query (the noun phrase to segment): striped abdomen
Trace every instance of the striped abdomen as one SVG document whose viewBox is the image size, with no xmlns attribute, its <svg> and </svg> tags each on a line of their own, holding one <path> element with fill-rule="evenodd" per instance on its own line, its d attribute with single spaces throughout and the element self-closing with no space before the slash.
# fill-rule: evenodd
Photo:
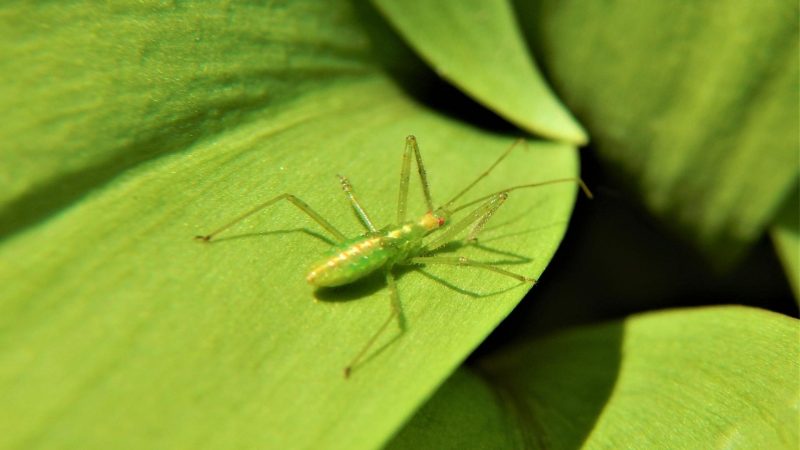
<svg viewBox="0 0 800 450">
<path fill-rule="evenodd" d="M 344 285 L 353 282 L 370 274 L 384 266 L 394 254 L 393 248 L 384 246 L 384 237 L 379 235 L 362 237 L 342 243 L 333 247 L 324 258 L 313 265 L 306 278 L 309 283 L 318 287 L 331 287 Z"/>
</svg>

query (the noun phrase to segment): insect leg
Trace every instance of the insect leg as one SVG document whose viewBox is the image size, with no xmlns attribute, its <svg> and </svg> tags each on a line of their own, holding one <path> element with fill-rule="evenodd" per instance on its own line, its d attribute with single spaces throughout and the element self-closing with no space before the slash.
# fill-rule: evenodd
<svg viewBox="0 0 800 450">
<path fill-rule="evenodd" d="M 195 236 L 195 239 L 203 241 L 209 241 L 218 234 L 250 216 L 282 200 L 287 200 L 309 216 L 313 220 L 321 226 L 338 240 L 343 242 L 347 238 L 307 204 L 292 194 L 284 193 L 267 201 L 244 213 L 234 219 L 228 223 L 218 228 L 207 235 Z"/>
<path fill-rule="evenodd" d="M 516 279 L 522 282 L 535 283 L 535 279 L 531 278 L 502 269 L 493 265 L 470 260 L 464 257 L 429 256 L 423 257 L 414 257 L 402 264 L 442 264 L 460 266 L 468 266 L 491 271 Z"/>
<path fill-rule="evenodd" d="M 355 196 L 352 186 L 348 179 L 342 175 L 338 175 L 342 187 L 352 206 L 354 211 L 363 225 L 367 228 L 368 231 L 374 232 L 376 229 L 368 215 Z"/>
<path fill-rule="evenodd" d="M 425 200 L 428 211 L 433 211 L 434 208 L 427 179 L 427 176 L 415 136 L 409 134 L 406 139 L 401 168 L 401 173 L 399 194 L 397 212 L 397 224 L 403 224 L 406 219 L 408 188 L 409 184 L 411 158 L 412 151 L 415 157 Z"/>
<path fill-rule="evenodd" d="M 351 375 L 352 370 L 360 361 L 377 340 L 380 335 L 384 332 L 392 321 L 397 318 L 398 323 L 401 333 L 405 330 L 404 322 L 402 317 L 395 279 L 390 268 L 386 273 L 386 280 L 390 295 L 390 302 L 391 310 L 389 316 L 344 369 L 344 377 L 347 378 Z"/>
<path fill-rule="evenodd" d="M 473 239 L 478 232 L 482 229 L 485 224 L 503 203 L 507 199 L 508 195 L 505 191 L 495 194 L 481 205 L 459 221 L 447 228 L 438 236 L 424 246 L 425 251 L 433 250 L 453 240 L 454 237 L 468 227 L 472 227 L 469 234 L 469 239 Z"/>
</svg>

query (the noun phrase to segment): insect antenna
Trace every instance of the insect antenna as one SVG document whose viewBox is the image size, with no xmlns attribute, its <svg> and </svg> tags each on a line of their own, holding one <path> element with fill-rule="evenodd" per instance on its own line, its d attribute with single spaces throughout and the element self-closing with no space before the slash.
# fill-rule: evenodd
<svg viewBox="0 0 800 450">
<path fill-rule="evenodd" d="M 464 195 L 476 185 L 480 181 L 491 173 L 494 168 L 501 163 L 516 146 L 521 143 L 528 143 L 522 138 L 518 138 L 515 142 L 510 145 L 489 168 L 482 173 L 473 181 L 447 202 L 440 208 L 448 211 L 456 201 Z"/>
<path fill-rule="evenodd" d="M 594 195 L 581 178 L 577 177 L 570 177 L 561 179 L 549 180 L 541 182 L 513 186 L 487 195 L 461 205 L 459 207 L 449 210 L 449 212 L 453 213 L 473 205 L 487 200 L 501 193 L 507 193 L 519 189 L 530 188 L 553 184 L 568 182 L 573 182 L 578 184 L 588 199 L 593 199 Z"/>
</svg>

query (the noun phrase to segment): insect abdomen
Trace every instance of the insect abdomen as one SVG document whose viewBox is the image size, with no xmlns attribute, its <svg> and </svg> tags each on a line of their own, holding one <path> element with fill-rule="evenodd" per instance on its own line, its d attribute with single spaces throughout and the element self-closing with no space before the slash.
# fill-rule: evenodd
<svg viewBox="0 0 800 450">
<path fill-rule="evenodd" d="M 324 258 L 313 265 L 307 276 L 307 281 L 311 284 L 318 287 L 334 287 L 351 283 L 368 275 L 385 265 L 391 255 L 391 251 L 383 246 L 381 237 L 377 236 L 345 242 L 332 248 Z"/>
</svg>

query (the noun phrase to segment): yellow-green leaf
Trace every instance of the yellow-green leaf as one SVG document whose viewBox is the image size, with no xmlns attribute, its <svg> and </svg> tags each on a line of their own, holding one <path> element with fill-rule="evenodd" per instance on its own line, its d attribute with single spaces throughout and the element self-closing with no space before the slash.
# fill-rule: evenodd
<svg viewBox="0 0 800 450">
<path fill-rule="evenodd" d="M 480 362 L 475 369 L 463 369 L 453 376 L 392 441 L 392 449 L 418 448 L 432 436 L 440 443 L 458 442 L 464 436 L 472 436 L 471 448 L 544 448 L 548 449 L 601 448 L 748 448 L 796 449 L 800 440 L 797 425 L 800 401 L 799 350 L 797 345 L 800 329 L 798 320 L 756 309 L 737 307 L 716 307 L 690 310 L 675 310 L 641 315 L 607 325 L 579 328 L 530 341 Z M 461 409 L 455 400 L 474 396 L 483 413 Z M 460 448 L 446 444 L 437 448 Z"/>
<path fill-rule="evenodd" d="M 192 240 L 277 193 L 294 192 L 349 236 L 362 232 L 334 175 L 348 175 L 365 207 L 380 226 L 394 221 L 402 146 L 406 134 L 418 135 L 435 199 L 441 203 L 483 171 L 516 139 L 455 120 L 425 106 L 381 64 L 375 42 L 390 43 L 394 37 L 368 9 L 346 2 L 291 2 L 261 5 L 127 2 L 99 5 L 76 2 L 2 6 L 0 107 L 12 112 L 0 125 L 0 285 L 0 448 L 159 449 L 194 448 L 373 448 L 383 444 L 523 296 L 528 287 L 496 274 L 456 266 L 400 271 L 398 287 L 408 330 L 399 336 L 393 326 L 346 381 L 341 371 L 389 313 L 388 291 L 378 278 L 332 293 L 315 292 L 305 281 L 307 266 L 329 247 L 320 228 L 288 203 L 277 205 L 205 245 Z M 533 277 L 541 274 L 564 233 L 576 193 L 575 185 L 565 184 L 514 193 L 485 229 L 480 245 L 447 247 L 451 254 L 469 256 Z M 520 148 L 472 193 L 477 196 L 515 184 L 577 175 L 577 152 L 569 145 L 534 142 Z M 422 215 L 424 208 L 415 179 L 410 212 Z"/>
<path fill-rule="evenodd" d="M 588 141 L 586 133 L 553 93 L 536 66 L 533 56 L 526 47 L 511 4 L 505 0 L 487 2 L 479 0 L 459 1 L 410 1 L 376 0 L 376 4 L 407 41 L 434 69 L 436 73 L 512 123 L 541 136 L 580 145 Z"/>
<path fill-rule="evenodd" d="M 800 303 L 800 194 L 796 187 L 794 193 L 787 200 L 784 206 L 771 230 L 771 235 L 779 256 L 784 268 L 787 278 L 793 290 L 796 300 Z"/>
<path fill-rule="evenodd" d="M 788 1 L 755 2 L 746 0 L 727 0 L 710 3 L 630 0 L 571 2 L 547 0 L 519 3 L 523 23 L 536 54 L 565 103 L 586 126 L 608 171 L 618 176 L 656 216 L 700 247 L 720 266 L 730 266 L 755 241 L 761 237 L 788 196 L 800 166 L 800 111 L 797 100 L 800 59 L 797 3 Z"/>
</svg>

